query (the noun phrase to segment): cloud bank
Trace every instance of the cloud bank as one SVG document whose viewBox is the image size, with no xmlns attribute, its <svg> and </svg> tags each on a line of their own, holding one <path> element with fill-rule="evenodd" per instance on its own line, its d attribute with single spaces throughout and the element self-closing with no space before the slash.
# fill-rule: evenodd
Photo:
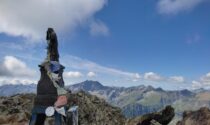
<svg viewBox="0 0 210 125">
<path fill-rule="evenodd" d="M 36 71 L 27 66 L 26 63 L 19 59 L 13 56 L 5 56 L 0 64 L 0 86 L 6 84 L 26 84 L 37 83 L 37 81 L 32 79 L 38 76 L 37 75 Z"/>
<path fill-rule="evenodd" d="M 200 4 L 208 0 L 159 0 L 157 5 L 158 11 L 161 14 L 176 14 L 183 11 L 187 11 L 191 10 Z"/>
<path fill-rule="evenodd" d="M 187 82 L 183 76 L 163 76 L 157 73 L 151 72 L 147 72 L 143 74 L 135 73 L 136 72 L 123 71 L 119 69 L 107 67 L 96 63 L 86 59 L 82 59 L 82 58 L 70 55 L 65 55 L 64 58 L 66 60 L 62 60 L 62 61 L 66 67 L 76 70 L 81 71 L 88 71 L 87 76 L 90 77 L 97 76 L 97 74 L 103 74 L 103 76 L 111 76 L 111 79 L 116 78 L 121 79 L 125 79 L 130 82 L 140 82 L 144 83 L 145 81 L 149 81 L 155 83 L 170 83 L 168 84 L 175 83 L 185 83 Z M 89 72 L 90 71 L 92 72 Z"/>
<path fill-rule="evenodd" d="M 45 34 L 45 32 L 48 27 L 52 27 L 56 29 L 56 31 L 61 32 L 67 30 L 73 30 L 75 26 L 76 26 L 86 21 L 94 15 L 98 11 L 102 9 L 105 4 L 106 4 L 107 0 L 22 0 L 14 1 L 4 0 L 0 0 L 0 33 L 5 33 L 14 36 L 21 36 L 26 37 L 32 39 L 37 39 L 44 38 L 43 34 Z"/>
<path fill-rule="evenodd" d="M 65 55 L 63 59 L 64 59 L 66 60 L 62 60 L 65 66 L 68 67 L 78 70 L 82 70 L 100 73 L 111 75 L 111 76 L 131 78 L 135 79 L 139 79 L 140 77 L 141 76 L 137 73 L 130 72 L 124 71 L 118 70 L 120 69 L 111 68 L 103 66 L 91 61 L 74 56 L 70 55 Z"/>
<path fill-rule="evenodd" d="M 88 78 L 94 78 L 98 79 L 102 78 L 103 80 L 103 77 L 112 80 L 120 80 L 125 82 L 128 84 L 135 82 L 141 83 L 150 82 L 151 82 L 155 84 L 170 83 L 168 84 L 175 83 L 186 83 L 185 78 L 182 76 L 163 76 L 157 73 L 151 72 L 147 72 L 143 74 L 141 74 L 133 72 L 123 71 L 119 69 L 112 68 L 104 66 L 88 60 L 73 56 L 69 55 L 66 55 L 61 62 L 68 68 L 71 70 L 64 72 L 64 79 L 65 79 L 70 83 L 76 83 L 75 80 L 78 82 L 81 80 L 84 80 Z M 19 59 L 13 56 L 5 56 L 0 64 L 0 85 L 7 84 L 7 83 L 12 84 L 20 84 L 20 83 L 24 84 L 37 83 L 36 80 L 38 80 L 38 73 L 37 73 L 32 69 L 26 65 L 26 63 Z M 195 81 L 193 82 L 193 86 L 200 86 L 209 85 L 210 87 L 210 73 L 200 78 L 200 81 Z"/>
</svg>

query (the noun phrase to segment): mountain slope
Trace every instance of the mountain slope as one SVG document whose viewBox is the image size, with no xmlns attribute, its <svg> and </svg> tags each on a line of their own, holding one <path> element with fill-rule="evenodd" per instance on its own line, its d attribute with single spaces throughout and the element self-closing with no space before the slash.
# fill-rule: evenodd
<svg viewBox="0 0 210 125">
<path fill-rule="evenodd" d="M 175 125 L 177 121 L 181 119 L 182 115 L 182 113 L 186 110 L 197 110 L 203 106 L 208 107 L 210 108 L 210 91 L 202 89 L 191 91 L 187 90 L 167 91 L 164 90 L 160 88 L 154 88 L 150 86 L 146 86 L 140 85 L 142 86 L 130 87 L 126 88 L 122 87 L 98 87 L 95 89 L 83 90 L 104 99 L 111 104 L 119 107 L 122 109 L 123 113 L 126 117 L 131 118 L 141 115 L 142 115 L 163 109 L 166 105 L 171 105 L 174 107 L 176 116 L 174 118 L 170 125 Z M 83 88 L 85 87 L 81 87 L 87 82 L 86 80 L 83 84 L 77 84 L 77 86 L 71 86 L 70 88 L 74 91 L 75 89 L 79 90 L 79 88 Z M 92 81 L 88 81 L 90 85 Z"/>
</svg>

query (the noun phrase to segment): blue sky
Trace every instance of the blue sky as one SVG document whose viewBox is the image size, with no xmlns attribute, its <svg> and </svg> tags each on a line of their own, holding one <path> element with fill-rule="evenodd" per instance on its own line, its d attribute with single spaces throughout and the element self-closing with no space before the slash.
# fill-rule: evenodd
<svg viewBox="0 0 210 125">
<path fill-rule="evenodd" d="M 43 61 L 46 55 L 46 49 L 45 33 L 48 27 L 53 27 L 57 33 L 59 42 L 60 62 L 66 67 L 64 75 L 66 85 L 80 82 L 87 79 L 92 80 L 97 80 L 105 85 L 114 86 L 122 86 L 151 85 L 155 87 L 161 87 L 165 89 L 184 89 L 182 88 L 193 89 L 203 87 L 209 87 L 210 83 L 210 61 L 209 57 L 210 49 L 210 39 L 209 35 L 210 19 L 210 4 L 209 0 L 149 0 L 145 1 L 133 0 L 129 1 L 121 0 L 66 0 L 62 1 L 38 0 L 32 0 L 28 2 L 27 0 L 22 0 L 18 2 L 10 2 L 4 0 L 0 2 L 0 45 L 1 49 L 0 54 L 0 84 L 13 84 L 24 83 L 22 84 L 36 83 L 39 79 L 39 70 L 37 66 Z"/>
</svg>

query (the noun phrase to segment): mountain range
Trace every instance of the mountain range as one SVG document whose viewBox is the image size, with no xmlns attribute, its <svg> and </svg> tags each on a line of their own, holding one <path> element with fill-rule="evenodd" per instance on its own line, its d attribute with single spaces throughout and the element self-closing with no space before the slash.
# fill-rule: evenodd
<svg viewBox="0 0 210 125">
<path fill-rule="evenodd" d="M 126 87 L 114 87 L 104 86 L 100 83 L 96 81 L 84 81 L 84 82 L 76 84 L 67 87 L 73 92 L 76 92 L 82 90 L 90 93 L 104 99 L 112 105 L 115 106 L 120 107 L 122 110 L 124 115 L 128 118 L 132 118 L 141 115 L 153 112 L 159 111 L 168 105 L 172 105 L 173 106 L 175 110 L 176 116 L 172 122 L 171 121 L 170 125 L 174 125 L 179 120 L 180 120 L 184 111 L 194 110 L 198 110 L 202 107 L 210 107 L 210 91 L 208 90 L 203 89 L 199 89 L 191 91 L 186 89 L 182 90 L 178 90 L 170 91 L 164 90 L 161 88 L 155 88 L 151 86 L 145 86 L 143 85 L 131 87 L 124 88 Z"/>
<path fill-rule="evenodd" d="M 36 84 L 26 84 L 28 85 L 20 84 L 15 85 L 11 84 L 8 84 L 0 86 L 0 96 L 9 96 L 17 94 L 21 93 L 19 94 L 28 93 L 36 93 Z"/>
<path fill-rule="evenodd" d="M 197 110 L 201 107 L 210 107 L 210 91 L 208 90 L 201 89 L 193 91 L 187 90 L 180 90 L 168 91 L 161 88 L 155 88 L 151 86 L 146 86 L 142 85 L 133 87 L 112 87 L 103 85 L 97 81 L 87 81 L 89 80 L 76 84 L 65 87 L 70 90 L 74 93 L 82 90 L 106 100 L 110 104 L 114 106 L 120 107 L 122 110 L 124 115 L 129 118 L 145 114 L 163 109 L 167 105 L 172 105 L 175 110 L 177 121 L 182 115 L 183 111 L 188 110 Z M 18 93 L 36 93 L 36 87 L 35 83 L 30 85 L 8 85 L 0 86 L 0 96 L 7 96 L 12 95 Z"/>
</svg>

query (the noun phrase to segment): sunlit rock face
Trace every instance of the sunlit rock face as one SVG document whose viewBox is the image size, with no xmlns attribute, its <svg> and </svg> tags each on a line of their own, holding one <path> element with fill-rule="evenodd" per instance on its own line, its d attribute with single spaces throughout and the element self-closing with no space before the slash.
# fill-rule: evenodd
<svg viewBox="0 0 210 125">
<path fill-rule="evenodd" d="M 210 125 L 210 112 L 209 108 L 203 107 L 196 111 L 185 111 L 183 114 L 183 119 L 176 124 L 178 125 Z"/>
</svg>

